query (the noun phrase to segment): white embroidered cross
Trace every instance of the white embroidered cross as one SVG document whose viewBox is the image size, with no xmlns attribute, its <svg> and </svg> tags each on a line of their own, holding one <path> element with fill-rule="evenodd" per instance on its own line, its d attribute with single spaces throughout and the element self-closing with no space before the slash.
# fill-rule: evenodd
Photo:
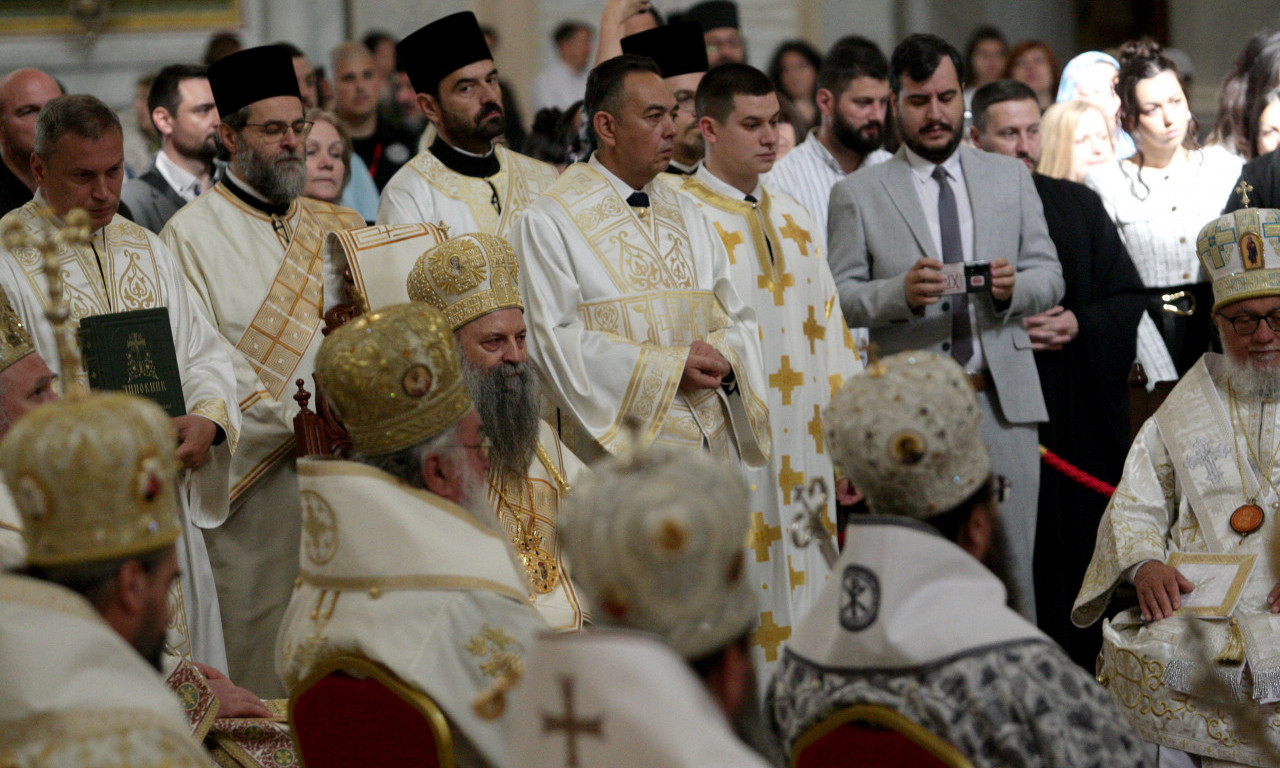
<svg viewBox="0 0 1280 768">
<path fill-rule="evenodd" d="M 1208 438 L 1201 436 L 1195 439 L 1185 460 L 1187 467 L 1193 469 L 1202 465 L 1206 471 L 1206 479 L 1211 484 L 1216 485 L 1223 481 L 1223 475 L 1217 464 L 1218 459 L 1231 456 L 1231 450 L 1227 445 L 1220 443 L 1212 444 Z"/>
</svg>

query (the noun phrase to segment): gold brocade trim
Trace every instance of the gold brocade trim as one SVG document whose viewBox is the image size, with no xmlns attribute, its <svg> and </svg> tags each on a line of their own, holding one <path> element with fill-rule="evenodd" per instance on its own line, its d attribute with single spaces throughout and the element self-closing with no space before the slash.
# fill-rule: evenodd
<svg viewBox="0 0 1280 768">
<path fill-rule="evenodd" d="M 323 275 L 325 230 L 346 228 L 350 224 L 342 209 L 318 203 L 299 206 L 299 222 L 265 298 L 235 346 L 238 351 L 245 355 L 264 386 L 274 399 L 279 400 L 310 345 L 322 322 L 323 304 Z"/>
<path fill-rule="evenodd" d="M 47 582 L 24 576 L 0 573 L 0 603 L 11 603 L 36 607 L 55 611 L 95 623 L 103 623 L 102 617 L 86 599 L 66 588 Z"/>
<path fill-rule="evenodd" d="M 247 489 L 280 460 L 292 452 L 295 445 L 294 439 L 290 438 L 269 454 L 248 471 L 243 474 L 240 480 L 230 488 L 229 496 L 232 503 Z"/>
<path fill-rule="evenodd" d="M 216 746 L 210 751 L 213 758 L 219 765 L 234 768 L 295 768 L 301 765 L 301 758 L 289 725 L 274 718 L 225 718 L 216 721 L 210 736 Z"/>
<path fill-rule="evenodd" d="M 175 695 L 181 705 L 190 727 L 193 738 L 198 741 L 202 741 L 214 724 L 220 704 L 208 681 L 189 659 L 183 657 L 165 681 L 165 687 Z"/>
<path fill-rule="evenodd" d="M 412 497 L 437 510 L 471 526 L 476 532 L 488 538 L 499 539 L 499 535 L 493 528 L 478 521 L 462 507 L 448 500 L 424 490 L 396 481 L 391 475 L 371 466 L 352 461 L 346 461 L 306 459 L 298 461 L 297 472 L 300 477 L 360 477 L 372 479 L 394 486 L 396 490 Z"/>
<path fill-rule="evenodd" d="M 505 237 L 523 210 L 537 197 L 555 183 L 558 175 L 552 166 L 511 151 L 500 145 L 494 145 L 500 169 L 496 175 L 481 179 L 462 175 L 448 168 L 429 151 L 422 151 L 408 164 L 432 187 L 445 196 L 467 205 L 471 212 L 478 231 Z M 501 214 L 490 204 L 495 188 L 498 192 Z"/>
<path fill-rule="evenodd" d="M 687 348 L 695 340 L 707 340 L 710 335 L 728 329 L 729 319 L 718 299 L 711 290 L 693 289 L 689 290 L 666 290 L 579 303 L 577 311 L 586 330 L 610 333 L 633 343 Z"/>
<path fill-rule="evenodd" d="M 775 306 L 783 306 L 786 288 L 794 286 L 794 276 L 787 271 L 782 237 L 773 225 L 771 213 L 771 197 L 766 188 L 761 188 L 761 200 L 755 205 L 744 200 L 736 200 L 713 191 L 697 178 L 691 176 L 685 178 L 683 189 L 705 203 L 724 212 L 743 218 L 750 233 L 757 262 L 757 288 L 771 294 Z M 769 260 L 771 242 L 773 259 Z M 757 205 L 761 215 L 756 214 Z"/>
<path fill-rule="evenodd" d="M 566 495 L 573 489 L 556 465 L 540 441 L 535 444 L 535 450 L 537 457 L 552 477 L 558 488 L 561 495 Z"/>
<path fill-rule="evenodd" d="M 209 419 L 222 428 L 225 433 L 230 453 L 234 454 L 237 446 L 240 434 L 238 430 L 231 427 L 226 404 L 221 398 L 210 398 L 196 403 L 190 410 L 190 415 L 199 415 Z"/>
<path fill-rule="evenodd" d="M 245 203 L 236 195 L 229 190 L 224 182 L 219 182 L 209 190 L 217 193 L 228 203 L 242 213 L 266 222 L 271 222 L 273 217 Z M 287 221 L 299 213 L 302 206 L 303 198 L 299 198 L 290 203 L 284 214 L 280 218 Z M 314 204 L 324 204 L 316 200 L 308 199 L 307 202 Z"/>
<path fill-rule="evenodd" d="M 499 582 L 477 577 L 422 574 L 410 574 L 395 576 L 355 577 L 321 576 L 302 570 L 299 575 L 303 583 L 323 590 L 356 591 L 368 591 L 376 589 L 380 592 L 396 591 L 449 590 L 486 591 L 511 597 L 522 602 L 526 601 L 528 596 Z"/>
<path fill-rule="evenodd" d="M 638 419 L 641 425 L 638 448 L 649 445 L 663 429 L 671 402 L 677 391 L 688 352 L 681 348 L 641 345 L 635 367 L 621 399 L 618 414 L 613 423 L 599 438 L 600 445 L 614 454 L 624 447 L 620 442 L 626 420 L 631 417 Z"/>
<path fill-rule="evenodd" d="M 643 222 L 601 173 L 588 165 L 579 163 L 568 169 L 545 195 L 560 204 L 589 245 L 621 294 L 637 294 L 676 289 L 697 290 L 698 279 L 693 267 L 692 252 L 676 193 L 665 184 L 649 184 L 650 208 Z"/>
<path fill-rule="evenodd" d="M 168 601 L 171 616 L 168 628 L 171 637 L 176 636 L 176 642 L 166 642 L 167 649 L 182 660 L 189 660 L 193 658 L 190 632 L 185 601 L 185 595 L 181 578 L 172 580 L 168 588 L 166 596 Z"/>
<path fill-rule="evenodd" d="M 95 707 L 38 713 L 15 721 L 0 722 L 0 743 L 5 745 L 0 754 L 0 765 L 27 765 L 26 761 L 16 762 L 15 756 L 34 747 L 47 763 L 38 761 L 37 765 L 87 764 L 125 768 L 178 768 L 207 765 L 198 744 L 179 725 L 171 723 L 154 710 L 117 708 L 109 709 Z M 75 755 L 104 756 L 95 753 L 103 749 L 115 753 L 111 762 L 82 763 L 76 760 Z M 119 740 L 115 745 L 109 745 L 112 738 Z"/>
</svg>

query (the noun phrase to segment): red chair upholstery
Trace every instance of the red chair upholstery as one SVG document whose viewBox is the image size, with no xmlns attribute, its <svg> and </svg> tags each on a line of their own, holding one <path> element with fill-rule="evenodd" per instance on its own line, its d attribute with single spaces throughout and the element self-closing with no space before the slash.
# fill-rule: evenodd
<svg viewBox="0 0 1280 768">
<path fill-rule="evenodd" d="M 972 763 L 955 748 L 936 735 L 891 709 L 880 705 L 864 704 L 838 710 L 803 734 L 793 745 L 790 763 L 791 768 L 839 768 L 843 766 L 875 766 L 879 768 L 973 768 Z"/>
<path fill-rule="evenodd" d="M 451 733 L 443 713 L 425 694 L 410 688 L 382 666 L 358 657 L 341 656 L 321 665 L 289 700 L 289 716 L 304 768 L 391 768 L 396 767 L 451 768 L 455 766 Z"/>
</svg>

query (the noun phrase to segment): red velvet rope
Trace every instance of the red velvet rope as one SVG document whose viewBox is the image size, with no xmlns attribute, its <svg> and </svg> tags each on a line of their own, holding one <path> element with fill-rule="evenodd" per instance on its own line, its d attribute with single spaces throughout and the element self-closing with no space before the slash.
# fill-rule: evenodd
<svg viewBox="0 0 1280 768">
<path fill-rule="evenodd" d="M 1108 497 L 1112 496 L 1115 491 L 1115 487 L 1087 473 L 1071 464 L 1042 445 L 1038 447 L 1041 455 L 1046 464 L 1060 472 L 1077 483 L 1098 493 Z"/>
</svg>

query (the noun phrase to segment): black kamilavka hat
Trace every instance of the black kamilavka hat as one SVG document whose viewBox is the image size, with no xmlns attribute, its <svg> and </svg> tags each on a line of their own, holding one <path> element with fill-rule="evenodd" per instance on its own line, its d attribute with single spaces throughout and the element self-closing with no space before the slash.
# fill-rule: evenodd
<svg viewBox="0 0 1280 768">
<path fill-rule="evenodd" d="M 414 88 L 419 93 L 435 91 L 443 78 L 466 65 L 487 59 L 492 59 L 492 55 L 474 13 L 465 11 L 443 17 L 424 26 L 401 41 L 396 47 L 397 57 L 401 70 L 407 73 Z"/>
<path fill-rule="evenodd" d="M 702 28 L 697 22 L 686 21 L 651 29 L 622 38 L 621 45 L 624 53 L 650 57 L 657 63 L 664 78 L 690 73 L 706 72 L 708 68 L 707 52 Z"/>
<path fill-rule="evenodd" d="M 684 20 L 698 22 L 705 31 L 726 27 L 740 29 L 737 5 L 729 0 L 710 0 L 689 8 L 684 14 Z"/>
<path fill-rule="evenodd" d="M 277 96 L 292 96 L 301 98 L 290 52 L 287 48 L 279 45 L 268 45 L 240 50 L 221 59 L 208 67 L 208 78 L 219 113 L 224 119 L 244 107 L 261 100 Z"/>
</svg>

